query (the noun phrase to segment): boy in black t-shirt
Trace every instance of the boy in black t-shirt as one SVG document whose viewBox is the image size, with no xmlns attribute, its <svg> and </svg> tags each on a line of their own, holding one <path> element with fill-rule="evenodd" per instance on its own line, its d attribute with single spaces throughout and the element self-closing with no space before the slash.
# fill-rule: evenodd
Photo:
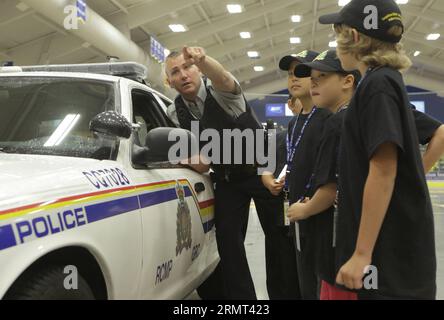
<svg viewBox="0 0 444 320">
<path fill-rule="evenodd" d="M 333 204 L 336 198 L 337 180 L 337 162 L 340 133 L 345 112 L 354 92 L 354 88 L 360 78 L 359 71 L 347 72 L 343 70 L 335 50 L 330 50 L 322 53 L 311 63 L 297 65 L 295 72 L 296 76 L 303 78 L 311 78 L 311 93 L 313 101 L 317 106 L 327 109 L 333 114 L 325 123 L 315 167 L 313 174 L 313 188 L 316 192 L 311 200 L 304 203 L 300 202 L 293 204 L 290 208 L 288 214 L 291 221 L 302 221 L 312 216 L 317 215 L 311 218 L 314 222 L 315 244 L 314 250 L 316 259 L 316 271 L 321 281 L 320 300 L 327 300 L 356 300 L 356 294 L 348 291 L 341 290 L 335 287 L 333 236 Z"/>
<path fill-rule="evenodd" d="M 393 0 L 352 0 L 340 13 L 321 17 L 320 22 L 326 24 L 334 24 L 338 45 L 338 55 L 345 70 L 358 69 L 363 76 L 344 118 L 339 155 L 339 212 L 336 226 L 337 240 L 335 255 L 337 275 L 336 283 L 357 291 L 360 299 L 394 299 L 401 298 L 424 299 L 436 299 L 436 261 L 433 212 L 424 172 L 414 120 L 403 79 L 399 71 L 409 68 L 411 63 L 399 44 L 404 30 L 400 9 Z M 378 28 L 373 28 L 367 16 L 369 6 L 376 9 Z M 370 271 L 363 282 L 366 271 Z"/>
<path fill-rule="evenodd" d="M 335 282 L 334 249 L 334 210 L 333 206 L 337 191 L 337 160 L 343 121 L 347 106 L 352 97 L 356 85 L 361 77 L 358 72 L 347 73 L 343 70 L 334 50 L 331 50 L 322 54 L 312 63 L 298 65 L 295 71 L 299 77 L 312 77 L 312 97 L 315 104 L 328 109 L 335 114 L 326 121 L 314 174 L 314 186 L 316 191 L 312 199 L 303 203 L 293 204 L 289 212 L 291 220 L 303 220 L 316 214 L 316 269 L 322 282 L 320 300 L 356 300 L 356 293 L 342 290 L 334 286 Z M 438 121 L 420 112 L 413 110 L 420 143 L 429 145 L 423 158 L 424 166 L 427 172 L 444 152 L 444 126 Z"/>
<path fill-rule="evenodd" d="M 269 191 L 273 195 L 282 197 L 281 206 L 275 208 L 276 214 L 273 218 L 276 222 L 277 227 L 272 229 L 275 231 L 274 246 L 265 248 L 275 259 L 269 262 L 276 268 L 280 270 L 280 274 L 279 279 L 275 279 L 276 285 L 269 289 L 269 293 L 270 299 L 290 300 L 299 300 L 305 296 L 301 294 L 299 275 L 296 256 L 296 249 L 292 234 L 289 231 L 289 227 L 285 222 L 284 195 L 283 190 L 285 183 L 285 176 L 278 181 L 278 176 L 286 164 L 287 160 L 286 144 L 287 140 L 287 131 L 277 133 L 274 138 L 270 133 L 269 139 L 276 138 L 276 168 L 275 172 L 264 172 L 261 178 L 264 185 Z M 282 58 L 279 63 L 279 68 L 283 71 L 288 72 L 289 107 L 296 117 L 302 112 L 302 106 L 298 98 L 300 96 L 301 88 L 300 80 L 294 76 L 294 68 L 298 63 L 309 62 L 316 57 L 318 53 L 313 51 L 304 51 L 295 55 L 289 55 Z"/>
<path fill-rule="evenodd" d="M 290 204 L 294 203 L 305 197 L 310 197 L 311 188 L 307 188 L 313 171 L 322 131 L 325 122 L 331 114 L 328 110 L 315 108 L 310 93 L 310 79 L 294 77 L 294 68 L 301 63 L 311 62 L 319 54 L 312 51 L 304 51 L 296 55 L 284 57 L 281 61 L 280 68 L 292 72 L 292 95 L 300 100 L 303 107 L 302 111 L 292 119 L 288 127 L 286 147 L 278 150 L 278 158 L 284 158 L 288 167 L 286 178 L 286 187 Z M 294 238 L 296 250 L 297 270 L 302 299 L 313 300 L 318 299 L 319 293 L 319 284 L 314 266 L 314 226 L 313 221 L 308 220 L 300 223 L 290 229 L 294 234 Z M 284 187 L 284 183 L 274 183 L 275 175 L 262 176 L 263 182 L 271 192 L 280 192 Z M 284 214 L 282 214 L 282 223 L 284 223 Z"/>
</svg>

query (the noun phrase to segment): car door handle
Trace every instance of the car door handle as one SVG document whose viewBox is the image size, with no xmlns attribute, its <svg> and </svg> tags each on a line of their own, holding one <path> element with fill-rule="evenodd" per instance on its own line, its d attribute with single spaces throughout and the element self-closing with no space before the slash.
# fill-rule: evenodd
<svg viewBox="0 0 444 320">
<path fill-rule="evenodd" d="M 199 182 L 195 184 L 194 188 L 196 193 L 200 193 L 204 191 L 205 191 L 206 188 L 205 187 L 204 183 L 200 182 Z"/>
</svg>

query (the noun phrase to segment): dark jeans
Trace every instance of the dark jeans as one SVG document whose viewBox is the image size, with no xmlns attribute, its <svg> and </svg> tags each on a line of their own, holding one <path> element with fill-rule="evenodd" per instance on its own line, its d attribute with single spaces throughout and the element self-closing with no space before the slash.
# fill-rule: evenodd
<svg viewBox="0 0 444 320">
<path fill-rule="evenodd" d="M 261 225 L 265 235 L 265 252 L 266 258 L 267 288 L 270 299 L 296 299 L 300 298 L 298 283 L 294 244 L 292 238 L 288 237 L 288 230 L 284 227 L 279 227 L 277 221 L 282 215 L 283 203 L 281 198 L 273 196 L 263 185 L 259 176 L 255 175 L 244 179 L 230 182 L 224 181 L 217 181 L 215 191 L 215 213 L 216 235 L 219 253 L 221 258 L 221 266 L 227 299 L 238 299 L 253 300 L 257 298 L 247 260 L 244 243 L 246 235 L 251 200 L 254 200 Z"/>
<path fill-rule="evenodd" d="M 320 282 L 318 277 L 316 273 L 315 262 L 315 252 L 312 252 L 315 248 L 313 241 L 314 239 L 310 238 L 310 236 L 303 236 L 300 240 L 301 247 L 301 251 L 296 250 L 296 256 L 298 268 L 298 273 L 300 289 L 301 295 L 303 300 L 319 300 L 320 286 Z"/>
</svg>

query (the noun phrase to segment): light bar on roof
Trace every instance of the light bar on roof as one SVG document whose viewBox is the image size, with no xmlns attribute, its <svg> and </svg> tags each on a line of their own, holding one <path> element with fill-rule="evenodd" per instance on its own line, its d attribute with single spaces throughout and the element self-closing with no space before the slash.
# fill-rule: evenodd
<svg viewBox="0 0 444 320">
<path fill-rule="evenodd" d="M 131 62 L 114 62 L 112 63 L 82 64 L 49 65 L 33 66 L 25 66 L 20 68 L 25 72 L 65 72 L 88 73 L 99 74 L 123 77 L 133 79 L 140 82 L 148 77 L 148 69 L 142 64 Z"/>
</svg>

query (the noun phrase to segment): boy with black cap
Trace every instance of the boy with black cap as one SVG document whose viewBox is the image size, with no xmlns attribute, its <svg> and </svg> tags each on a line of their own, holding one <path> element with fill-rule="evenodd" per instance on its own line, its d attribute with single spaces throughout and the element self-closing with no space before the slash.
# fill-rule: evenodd
<svg viewBox="0 0 444 320">
<path fill-rule="evenodd" d="M 288 101 L 289 105 L 293 103 L 297 104 L 297 108 L 292 109 L 295 118 L 292 119 L 289 124 L 289 128 L 294 126 L 294 122 L 296 118 L 303 110 L 303 106 L 299 97 L 304 96 L 303 92 L 301 95 L 300 89 L 304 84 L 307 85 L 307 81 L 301 84 L 301 80 L 295 77 L 294 71 L 297 64 L 301 63 L 310 62 L 318 55 L 318 52 L 306 50 L 297 54 L 284 56 L 279 63 L 279 67 L 282 71 L 286 71 L 288 74 L 288 83 L 289 99 Z M 277 155 L 277 164 L 275 174 L 269 172 L 262 175 L 262 181 L 272 194 L 277 195 L 281 193 L 284 187 L 284 180 L 276 181 L 275 176 L 277 177 L 286 164 L 286 159 L 287 153 L 285 140 L 283 144 L 279 142 L 281 137 L 277 137 L 278 142 Z M 281 223 L 284 223 L 284 216 L 282 215 Z M 312 103 L 309 99 L 308 104 Z"/>
<path fill-rule="evenodd" d="M 278 157 L 286 158 L 287 170 L 286 177 L 281 181 L 276 182 L 274 178 L 278 174 L 263 177 L 263 182 L 271 192 L 279 192 L 283 189 L 288 198 L 290 204 L 294 203 L 307 196 L 311 197 L 309 183 L 321 137 L 320 134 L 325 122 L 331 114 L 328 110 L 315 108 L 310 93 L 310 79 L 295 77 L 294 70 L 298 64 L 310 62 L 317 56 L 317 52 L 307 50 L 293 56 L 287 56 L 281 59 L 279 66 L 282 70 L 289 71 L 289 89 L 293 97 L 298 97 L 303 107 L 302 111 L 290 122 L 286 139 L 286 148 L 278 151 Z M 296 223 L 291 230 L 294 237 L 296 253 L 297 271 L 302 299 L 314 300 L 318 298 L 319 283 L 314 268 L 314 247 L 312 238 L 314 227 L 311 221 L 305 221 L 300 224 Z M 284 226 L 286 213 L 282 212 L 281 221 Z M 277 171 L 282 169 L 282 164 Z"/>
<path fill-rule="evenodd" d="M 337 192 L 337 160 L 343 121 L 347 107 L 353 95 L 354 89 L 361 78 L 358 71 L 346 72 L 342 67 L 335 50 L 330 50 L 323 53 L 311 63 L 298 65 L 295 72 L 298 77 L 312 77 L 312 87 L 311 91 L 314 103 L 321 107 L 327 108 L 335 114 L 326 121 L 314 176 L 315 193 L 312 199 L 303 203 L 293 204 L 289 211 L 290 220 L 303 220 L 316 214 L 316 250 L 317 256 L 316 265 L 319 276 L 322 282 L 320 300 L 356 300 L 356 293 L 342 290 L 334 286 L 335 281 L 334 254 L 335 238 L 333 221 L 336 214 L 333 207 Z M 426 173 L 442 155 L 444 151 L 444 126 L 438 121 L 421 112 L 415 110 L 412 105 L 419 140 L 422 145 L 429 144 L 423 158 Z"/>
<path fill-rule="evenodd" d="M 400 9 L 393 0 L 352 0 L 340 13 L 320 17 L 320 23 L 334 24 L 338 45 L 338 55 L 345 71 L 358 69 L 363 77 L 346 113 L 343 125 L 339 155 L 339 204 L 337 225 L 336 268 L 338 272 L 335 282 L 353 290 L 358 290 L 359 299 L 434 299 L 436 295 L 436 261 L 433 213 L 419 148 L 419 143 L 412 112 L 400 70 L 407 69 L 412 64 L 399 45 L 404 29 Z M 363 290 L 363 277 L 371 264 L 371 282 L 367 281 Z"/>
<path fill-rule="evenodd" d="M 302 78 L 311 78 L 311 93 L 313 101 L 317 106 L 330 110 L 333 114 L 325 123 L 315 168 L 312 176 L 314 195 L 309 201 L 299 202 L 292 205 L 289 210 L 288 215 L 291 221 L 303 221 L 307 219 L 314 221 L 315 254 L 316 260 L 315 268 L 321 283 L 320 300 L 356 300 L 356 294 L 348 291 L 337 289 L 333 286 L 335 282 L 333 235 L 333 204 L 336 198 L 337 178 L 337 160 L 340 134 L 345 111 L 352 97 L 355 86 L 360 79 L 359 71 L 346 72 L 342 67 L 334 49 L 322 53 L 310 63 L 300 64 L 295 68 L 295 76 Z"/>
</svg>

